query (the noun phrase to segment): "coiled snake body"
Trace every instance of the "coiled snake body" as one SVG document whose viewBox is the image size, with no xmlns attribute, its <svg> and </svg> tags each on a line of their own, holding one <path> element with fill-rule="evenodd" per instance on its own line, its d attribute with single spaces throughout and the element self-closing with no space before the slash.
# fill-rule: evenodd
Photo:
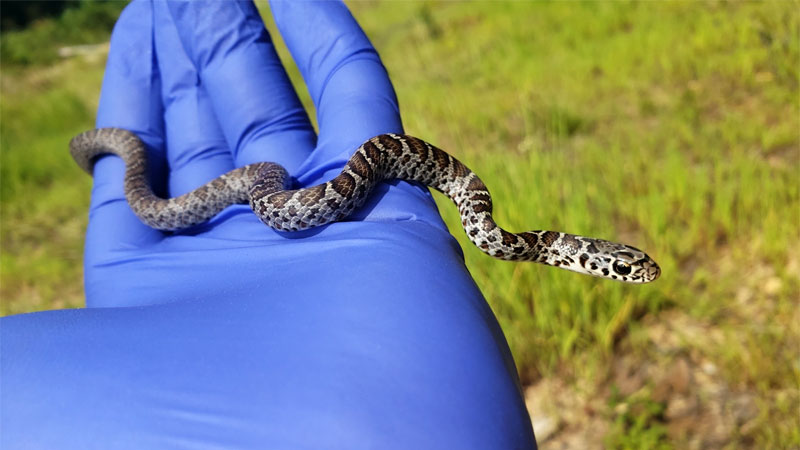
<svg viewBox="0 0 800 450">
<path fill-rule="evenodd" d="M 475 173 L 446 152 L 418 138 L 396 134 L 384 134 L 371 138 L 358 148 L 340 174 L 331 181 L 304 189 L 288 190 L 289 176 L 281 165 L 267 162 L 252 164 L 235 169 L 186 194 L 175 198 L 163 199 L 154 195 L 146 178 L 146 148 L 133 132 L 117 128 L 104 128 L 87 131 L 71 139 L 70 151 L 77 164 L 91 175 L 95 157 L 108 153 L 120 156 L 126 164 L 124 187 L 126 198 L 133 212 L 147 225 L 160 230 L 177 230 L 204 222 L 228 206 L 237 203 L 248 203 L 262 222 L 277 230 L 296 231 L 342 220 L 363 204 L 376 184 L 383 180 L 398 179 L 420 182 L 445 194 L 457 205 L 467 237 L 482 251 L 496 258 L 513 261 L 533 261 L 591 275 L 634 283 L 654 281 L 660 274 L 660 268 L 647 254 L 633 247 L 604 240 L 551 231 L 535 231 L 511 233 L 499 227 L 492 218 L 492 201 L 488 189 Z"/>
</svg>

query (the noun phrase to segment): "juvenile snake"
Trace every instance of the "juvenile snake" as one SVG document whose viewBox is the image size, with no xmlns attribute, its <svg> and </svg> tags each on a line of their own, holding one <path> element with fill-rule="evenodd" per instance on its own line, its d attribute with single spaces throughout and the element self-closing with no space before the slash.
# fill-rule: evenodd
<svg viewBox="0 0 800 450">
<path fill-rule="evenodd" d="M 371 138 L 358 148 L 340 174 L 328 182 L 304 189 L 289 190 L 289 176 L 283 167 L 274 163 L 256 163 L 235 169 L 182 196 L 166 199 L 154 196 L 146 177 L 146 150 L 140 139 L 132 132 L 117 128 L 90 129 L 70 141 L 70 151 L 77 164 L 91 175 L 96 156 L 109 153 L 120 156 L 126 164 L 124 187 L 126 198 L 133 212 L 147 225 L 160 230 L 177 230 L 204 222 L 229 205 L 248 202 L 261 221 L 275 230 L 294 231 L 319 226 L 344 219 L 363 204 L 376 184 L 383 180 L 398 179 L 420 182 L 445 194 L 457 205 L 467 237 L 482 251 L 496 258 L 513 261 L 532 261 L 591 275 L 632 283 L 647 283 L 659 277 L 661 268 L 647 254 L 633 247 L 604 240 L 551 231 L 508 232 L 499 227 L 492 218 L 492 201 L 488 189 L 475 173 L 446 152 L 418 138 L 396 134 L 384 134 Z"/>
</svg>

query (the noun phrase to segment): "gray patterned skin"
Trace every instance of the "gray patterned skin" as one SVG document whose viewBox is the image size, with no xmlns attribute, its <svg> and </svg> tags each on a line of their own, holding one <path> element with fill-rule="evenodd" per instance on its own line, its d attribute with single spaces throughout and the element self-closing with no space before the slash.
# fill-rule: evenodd
<svg viewBox="0 0 800 450">
<path fill-rule="evenodd" d="M 235 169 L 184 195 L 168 199 L 158 198 L 152 191 L 146 177 L 146 150 L 140 139 L 132 132 L 117 128 L 101 128 L 79 134 L 70 141 L 70 152 L 73 158 L 82 169 L 91 175 L 96 157 L 103 154 L 114 154 L 122 158 L 126 166 L 124 189 L 127 200 L 134 213 L 147 225 L 160 230 L 175 230 L 189 227 L 204 222 L 232 204 L 248 203 L 249 199 L 248 192 L 252 185 L 258 184 L 277 190 L 284 190 L 283 182 L 289 178 L 282 166 L 272 163 L 257 163 Z M 258 179 L 260 174 L 266 177 L 262 180 Z"/>
<path fill-rule="evenodd" d="M 649 256 L 634 247 L 598 239 L 545 230 L 511 233 L 499 227 L 492 218 L 492 203 L 489 191 L 477 175 L 452 156 L 425 141 L 407 135 L 385 134 L 371 138 L 359 147 L 339 175 L 329 182 L 298 190 L 287 190 L 289 177 L 281 166 L 273 163 L 256 163 L 233 170 L 191 192 L 176 198 L 162 199 L 154 195 L 145 177 L 146 151 L 136 134 L 115 127 L 88 131 L 77 136 L 70 143 L 71 154 L 80 166 L 91 175 L 94 157 L 108 152 L 122 157 L 126 164 L 125 193 L 132 210 L 146 225 L 163 230 L 176 230 L 204 222 L 231 204 L 248 203 L 262 222 L 276 230 L 293 231 L 315 227 L 344 219 L 365 202 L 375 185 L 383 180 L 396 179 L 420 182 L 445 194 L 457 205 L 467 237 L 479 248 L 490 256 L 508 261 L 532 261 L 582 273 L 632 283 L 647 283 L 659 277 L 661 268 Z"/>
</svg>

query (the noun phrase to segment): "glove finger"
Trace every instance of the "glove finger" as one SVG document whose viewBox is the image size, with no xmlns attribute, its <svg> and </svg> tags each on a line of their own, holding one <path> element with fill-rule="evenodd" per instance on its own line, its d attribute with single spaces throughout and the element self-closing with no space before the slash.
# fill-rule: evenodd
<svg viewBox="0 0 800 450">
<path fill-rule="evenodd" d="M 362 142 L 380 133 L 402 131 L 397 101 L 392 85 L 376 51 L 344 4 L 340 2 L 292 2 L 274 1 L 271 6 L 276 23 L 305 80 L 317 110 L 317 116 L 320 129 L 319 144 L 309 165 L 316 169 L 316 173 L 306 175 L 309 179 L 342 164 Z"/>
<path fill-rule="evenodd" d="M 127 6 L 119 18 L 112 35 L 109 55 L 102 88 L 96 123 L 98 127 L 120 127 L 133 131 L 142 138 L 150 152 L 149 159 L 150 179 L 155 180 L 154 189 L 163 193 L 166 176 L 163 141 L 163 124 L 161 120 L 160 83 L 152 52 L 152 11 L 148 2 L 136 1 Z M 114 155 L 98 158 L 94 168 L 94 181 L 87 233 L 85 263 L 88 269 L 93 265 L 102 264 L 119 245 L 140 246 L 161 240 L 164 234 L 145 225 L 133 214 L 124 196 L 123 182 L 125 168 L 122 160 Z M 87 270 L 87 287 L 91 285 L 89 278 L 91 270 Z"/>
<path fill-rule="evenodd" d="M 317 149 L 302 168 L 298 181 L 305 186 L 328 180 L 339 173 L 356 148 L 370 137 L 386 132 L 403 132 L 396 96 L 386 71 L 376 51 L 356 21 L 343 3 L 330 1 L 314 2 L 293 2 L 273 1 L 271 6 L 276 23 L 305 80 L 316 107 L 320 131 Z M 380 183 L 364 206 L 355 212 L 348 220 L 374 220 L 378 221 L 421 220 L 440 229 L 446 229 L 427 189 L 407 183 Z"/>
<path fill-rule="evenodd" d="M 213 179 L 234 168 L 234 161 L 208 95 L 193 64 L 184 51 L 167 5 L 162 2 L 153 2 L 154 24 L 154 47 L 157 57 L 159 74 L 161 79 L 166 129 L 167 160 L 170 168 L 169 188 L 170 196 L 178 196 L 193 190 Z"/>
<path fill-rule="evenodd" d="M 279 59 L 261 18 L 252 2 L 169 2 L 168 7 L 185 52 L 194 65 L 215 112 L 237 166 L 263 161 L 278 162 L 292 174 L 313 150 L 317 138 L 307 115 Z"/>
</svg>

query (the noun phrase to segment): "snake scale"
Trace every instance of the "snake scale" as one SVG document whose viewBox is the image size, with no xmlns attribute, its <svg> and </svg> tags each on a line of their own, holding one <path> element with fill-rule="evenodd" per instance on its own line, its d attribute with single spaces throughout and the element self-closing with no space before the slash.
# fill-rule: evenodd
<svg viewBox="0 0 800 450">
<path fill-rule="evenodd" d="M 294 231 L 315 227 L 344 219 L 365 202 L 375 185 L 383 180 L 396 179 L 420 182 L 445 194 L 457 205 L 466 234 L 475 245 L 488 255 L 508 261 L 532 261 L 591 275 L 632 283 L 647 283 L 659 277 L 661 268 L 647 254 L 633 247 L 604 240 L 553 231 L 508 232 L 497 225 L 492 217 L 492 199 L 486 186 L 474 172 L 448 153 L 418 138 L 399 134 L 383 134 L 369 139 L 357 149 L 340 174 L 330 181 L 309 188 L 290 190 L 288 174 L 282 166 L 267 162 L 252 164 L 235 169 L 182 196 L 168 199 L 159 198 L 152 192 L 146 176 L 146 149 L 141 140 L 132 132 L 117 127 L 88 130 L 72 139 L 69 150 L 78 165 L 91 175 L 96 156 L 109 153 L 121 157 L 126 165 L 124 191 L 131 209 L 146 224 L 159 230 L 177 230 L 204 222 L 231 204 L 248 203 L 262 222 L 275 230 Z"/>
</svg>

